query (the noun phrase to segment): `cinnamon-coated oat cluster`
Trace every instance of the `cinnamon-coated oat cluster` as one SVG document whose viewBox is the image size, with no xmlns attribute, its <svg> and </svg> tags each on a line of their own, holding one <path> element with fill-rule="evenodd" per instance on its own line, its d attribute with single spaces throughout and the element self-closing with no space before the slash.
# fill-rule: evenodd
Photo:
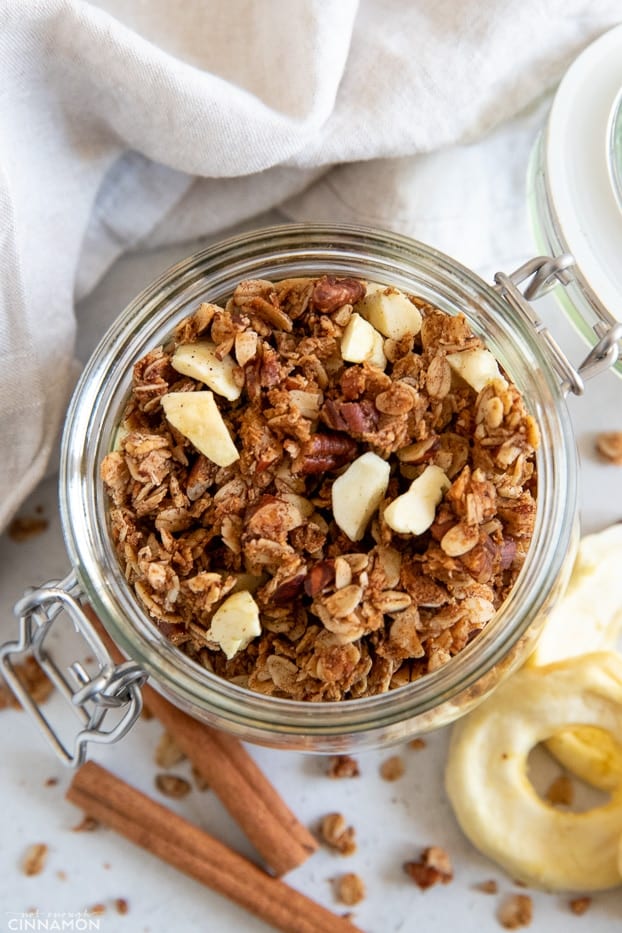
<svg viewBox="0 0 622 933">
<path fill-rule="evenodd" d="M 240 282 L 224 308 L 206 303 L 178 325 L 168 345 L 154 349 L 135 365 L 133 384 L 114 450 L 104 460 L 100 471 L 110 499 L 110 530 L 125 576 L 156 625 L 175 646 L 216 674 L 259 693 L 298 700 L 327 701 L 364 697 L 405 685 L 447 663 L 489 622 L 516 580 L 530 543 L 535 517 L 537 429 L 516 388 L 503 375 L 462 314 L 451 316 L 418 297 L 356 279 L 326 277 Z"/>
</svg>

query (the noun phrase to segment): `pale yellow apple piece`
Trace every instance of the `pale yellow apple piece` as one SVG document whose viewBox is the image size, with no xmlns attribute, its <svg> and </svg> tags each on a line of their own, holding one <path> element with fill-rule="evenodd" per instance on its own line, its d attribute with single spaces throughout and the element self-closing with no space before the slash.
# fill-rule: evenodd
<svg viewBox="0 0 622 933">
<path fill-rule="evenodd" d="M 162 397 L 161 402 L 166 417 L 170 424 L 189 440 L 196 448 L 210 460 L 219 466 L 227 466 L 239 459 L 239 455 L 214 399 L 213 392 L 205 391 L 168 393 Z"/>
<path fill-rule="evenodd" d="M 356 306 L 356 310 L 378 331 L 386 337 L 397 340 L 407 335 L 416 335 L 421 331 L 422 317 L 420 311 L 405 294 L 393 287 L 388 287 L 374 283 L 369 283 L 366 295 Z"/>
<path fill-rule="evenodd" d="M 388 463 L 373 452 L 367 452 L 352 462 L 344 473 L 334 481 L 331 492 L 333 516 L 338 526 L 353 541 L 358 541 L 364 536 L 368 523 L 384 497 L 389 483 L 390 467 Z"/>
<path fill-rule="evenodd" d="M 341 356 L 345 361 L 357 363 L 361 363 L 368 359 L 374 352 L 376 330 L 368 322 L 357 313 L 353 312 L 341 338 Z"/>
<path fill-rule="evenodd" d="M 318 392 L 293 389 L 288 392 L 290 401 L 295 405 L 303 416 L 312 420 L 318 418 L 323 396 Z"/>
<path fill-rule="evenodd" d="M 541 668 L 523 668 L 500 686 L 495 693 L 453 727 L 446 772 L 446 789 L 456 816 L 465 834 L 480 851 L 503 867 L 513 879 L 549 890 L 601 890 L 622 884 L 619 862 L 619 847 L 622 834 L 622 785 L 615 789 L 608 804 L 581 813 L 559 810 L 539 796 L 529 779 L 527 759 L 532 748 L 570 724 L 598 727 L 622 740 L 622 657 L 612 652 L 602 652 L 569 659 Z"/>
<path fill-rule="evenodd" d="M 236 363 L 230 355 L 226 355 L 220 360 L 216 354 L 216 345 L 210 341 L 203 340 L 190 344 L 185 344 L 177 347 L 171 360 L 171 365 L 180 373 L 203 383 L 214 392 L 230 401 L 234 401 L 240 397 L 242 389 L 234 377 Z"/>
<path fill-rule="evenodd" d="M 579 726 L 562 730 L 547 740 L 545 744 L 547 748 L 562 765 L 582 780 L 603 791 L 610 792 L 622 784 L 622 744 L 609 732 L 590 726 Z"/>
<path fill-rule="evenodd" d="M 374 331 L 374 342 L 372 351 L 367 360 L 368 363 L 382 370 L 384 370 L 386 366 L 387 360 L 384 350 L 384 338 L 378 331 Z"/>
<path fill-rule="evenodd" d="M 239 651 L 247 647 L 253 639 L 261 634 L 261 629 L 258 606 L 249 591 L 240 591 L 232 594 L 221 604 L 212 617 L 211 624 L 207 634 L 209 639 L 218 643 L 228 659 L 232 659 Z"/>
<path fill-rule="evenodd" d="M 446 358 L 452 369 L 478 393 L 491 382 L 498 380 L 505 381 L 501 375 L 497 361 L 491 352 L 484 348 L 473 348 L 447 354 Z"/>
<path fill-rule="evenodd" d="M 622 625 L 622 523 L 617 523 L 598 533 L 585 536 L 581 540 L 568 585 L 563 596 L 551 612 L 534 651 L 529 659 L 528 664 L 546 664 L 562 658 L 601 649 L 615 647 Z"/>
<path fill-rule="evenodd" d="M 615 524 L 598 533 L 585 536 L 581 540 L 566 592 L 551 612 L 535 649 L 527 663 L 531 665 L 539 665 L 596 650 L 615 648 L 622 624 L 622 524 Z M 579 777 L 596 787 L 608 791 L 622 783 L 622 748 L 608 733 L 584 727 L 564 730 L 547 741 L 546 746 L 557 759 Z"/>
<path fill-rule="evenodd" d="M 450 487 L 451 483 L 444 471 L 440 467 L 433 465 L 428 465 L 421 475 L 413 481 L 407 492 L 395 498 L 384 511 L 384 519 L 387 525 L 398 533 L 420 535 L 434 523 L 436 508 L 441 501 L 445 491 Z"/>
</svg>

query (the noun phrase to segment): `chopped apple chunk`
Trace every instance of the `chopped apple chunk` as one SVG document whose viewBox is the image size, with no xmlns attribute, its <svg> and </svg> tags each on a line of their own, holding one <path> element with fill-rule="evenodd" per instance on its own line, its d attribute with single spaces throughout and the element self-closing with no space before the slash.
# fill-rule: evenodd
<svg viewBox="0 0 622 933">
<path fill-rule="evenodd" d="M 217 406 L 212 391 L 198 391 L 194 392 L 175 392 L 164 395 L 161 400 L 162 407 L 169 423 L 184 436 L 206 457 L 219 466 L 228 466 L 239 458 L 239 454 L 232 440 L 227 427 Z"/>
<path fill-rule="evenodd" d="M 352 541 L 358 541 L 364 536 L 368 523 L 385 495 L 389 483 L 390 467 L 388 463 L 373 452 L 367 452 L 352 462 L 345 472 L 335 480 L 332 489 L 332 503 L 333 513 L 336 523 Z"/>
<path fill-rule="evenodd" d="M 420 311 L 409 299 L 405 294 L 395 288 L 370 283 L 367 288 L 367 295 L 356 306 L 356 310 L 378 331 L 386 337 L 397 340 L 406 335 L 417 335 L 421 329 L 422 319 Z"/>
<path fill-rule="evenodd" d="M 437 466 L 431 465 L 425 469 L 421 475 L 412 482 L 407 492 L 397 497 L 384 511 L 384 518 L 387 525 L 398 533 L 419 535 L 428 529 L 434 522 L 437 507 L 441 500 L 445 491 L 450 487 L 451 483 L 444 471 Z"/>
<path fill-rule="evenodd" d="M 229 661 L 241 650 L 247 647 L 253 639 L 261 634 L 261 626 L 259 618 L 259 608 L 251 594 L 244 590 L 232 594 L 221 604 L 212 617 L 210 629 L 207 634 L 210 639 L 218 643 Z"/>
<path fill-rule="evenodd" d="M 446 358 L 452 369 L 478 393 L 489 383 L 498 379 L 505 383 L 496 360 L 491 352 L 484 348 L 472 348 L 448 354 Z"/>
<path fill-rule="evenodd" d="M 210 341 L 205 340 L 179 346 L 175 351 L 171 360 L 171 365 L 180 373 L 203 383 L 216 393 L 231 401 L 238 399 L 241 394 L 241 388 L 234 376 L 236 364 L 231 356 L 227 355 L 220 360 L 216 354 L 216 345 Z"/>
</svg>

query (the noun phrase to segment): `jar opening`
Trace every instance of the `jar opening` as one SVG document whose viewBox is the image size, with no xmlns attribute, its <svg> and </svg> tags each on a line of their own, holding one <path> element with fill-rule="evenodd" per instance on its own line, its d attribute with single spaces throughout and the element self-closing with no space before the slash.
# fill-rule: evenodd
<svg viewBox="0 0 622 933">
<path fill-rule="evenodd" d="M 297 747 L 324 745 L 319 751 L 337 747 L 344 736 L 401 735 L 438 726 L 465 710 L 518 661 L 533 620 L 552 602 L 571 539 L 576 495 L 574 449 L 566 411 L 555 378 L 534 337 L 489 286 L 445 256 L 405 238 L 362 228 L 297 226 L 272 228 L 226 241 L 175 266 L 133 301 L 103 340 L 86 369 L 72 401 L 63 442 L 61 477 L 61 509 L 67 544 L 87 596 L 119 647 L 146 667 L 160 689 L 192 713 L 241 734 L 273 745 L 276 736 Z M 99 464 L 108 451 L 129 387 L 132 364 L 148 349 L 161 342 L 175 324 L 203 299 L 219 303 L 242 278 L 290 278 L 320 271 L 338 275 L 352 275 L 397 286 L 423 296 L 451 314 L 462 310 L 516 383 L 541 428 L 542 444 L 538 455 L 539 491 L 535 536 L 523 571 L 504 605 L 486 629 L 445 666 L 411 684 L 377 696 L 334 703 L 313 704 L 258 695 L 211 675 L 171 646 L 147 619 L 126 587 L 108 538 L 105 497 L 99 481 Z M 91 446 L 82 444 L 84 436 L 96 439 Z"/>
</svg>

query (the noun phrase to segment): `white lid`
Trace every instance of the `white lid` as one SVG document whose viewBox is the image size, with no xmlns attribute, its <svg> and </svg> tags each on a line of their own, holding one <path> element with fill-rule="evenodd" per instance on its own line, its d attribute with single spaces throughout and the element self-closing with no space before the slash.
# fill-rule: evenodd
<svg viewBox="0 0 622 933">
<path fill-rule="evenodd" d="M 577 58 L 563 78 L 555 97 L 549 119 L 545 151 L 547 182 L 552 206 L 568 251 L 574 256 L 581 274 L 601 302 L 616 320 L 622 321 L 622 208 L 617 195 L 620 167 L 617 161 L 622 155 L 612 144 L 613 133 L 619 128 L 622 81 L 622 25 L 608 32 L 593 43 Z"/>
<path fill-rule="evenodd" d="M 618 94 L 610 115 L 610 120 L 608 130 L 609 164 L 611 179 L 619 209 L 622 213 L 622 87 Z"/>
</svg>

